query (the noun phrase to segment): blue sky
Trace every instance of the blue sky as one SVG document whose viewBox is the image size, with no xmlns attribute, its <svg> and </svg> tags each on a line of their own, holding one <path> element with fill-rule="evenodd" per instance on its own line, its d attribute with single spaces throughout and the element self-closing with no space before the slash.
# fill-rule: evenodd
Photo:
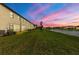
<svg viewBox="0 0 79 59">
<path fill-rule="evenodd" d="M 53 21 L 48 23 L 55 24 L 53 23 L 60 25 L 58 24 L 65 25 L 66 25 L 72 20 L 72 23 L 74 21 L 75 22 L 77 21 L 75 21 L 71 19 L 78 18 L 79 8 L 78 9 L 79 4 L 75 4 L 74 2 L 74 4 L 62 3 L 51 3 L 53 4 L 47 3 L 6 3 L 6 5 L 21 15 L 30 21 L 36 24 L 37 24 L 41 21 L 45 21 L 43 22 L 47 24 L 49 20 L 50 21 Z M 56 21 L 58 20 L 54 21 L 56 19 L 57 19 L 60 18 L 64 20 L 61 20 L 59 21 L 60 20 Z M 73 16 L 74 15 L 76 16 Z"/>
<path fill-rule="evenodd" d="M 32 12 L 36 10 L 34 9 L 41 7 L 39 5 L 43 6 L 43 4 L 39 4 L 38 6 L 38 4 L 34 5 L 31 3 L 7 3 L 6 5 L 18 13 L 26 18 L 28 18 L 28 20 L 32 20 L 33 19 L 29 16 L 31 15 L 28 15 L 28 12 L 30 12 L 29 9 L 31 8 L 32 9 L 33 7 L 33 11 Z M 52 12 L 55 12 L 65 7 L 63 6 L 66 4 L 51 4 L 50 8 L 49 8 L 42 12 L 38 14 L 39 17 L 35 17 L 38 18 L 40 18 L 40 16 L 39 16 L 40 14 L 44 16 L 47 15 Z M 44 6 L 46 6 L 45 4 Z"/>
</svg>

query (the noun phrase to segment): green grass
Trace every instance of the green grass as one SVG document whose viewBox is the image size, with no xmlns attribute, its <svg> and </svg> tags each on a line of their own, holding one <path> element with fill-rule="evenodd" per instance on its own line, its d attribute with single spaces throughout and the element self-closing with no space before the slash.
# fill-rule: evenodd
<svg viewBox="0 0 79 59">
<path fill-rule="evenodd" d="M 36 30 L 29 32 L 25 32 L 21 34 L 17 35 L 8 36 L 4 37 L 0 37 L 0 54 L 3 55 L 7 55 L 5 54 L 9 55 L 7 54 L 12 55 L 18 54 L 21 55 L 38 55 L 36 54 L 41 55 L 79 55 L 79 37 L 69 36 L 64 34 L 53 32 L 48 31 L 44 30 Z"/>
</svg>

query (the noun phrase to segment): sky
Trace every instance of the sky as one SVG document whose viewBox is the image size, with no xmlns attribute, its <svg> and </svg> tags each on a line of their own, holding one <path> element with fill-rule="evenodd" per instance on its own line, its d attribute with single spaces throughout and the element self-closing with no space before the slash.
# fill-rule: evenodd
<svg viewBox="0 0 79 59">
<path fill-rule="evenodd" d="M 7 6 L 21 15 L 31 22 L 35 24 L 39 25 L 41 21 L 43 22 L 43 26 L 46 27 L 54 27 L 69 26 L 78 26 L 79 24 L 79 4 L 77 3 L 6 3 L 5 5 Z"/>
</svg>

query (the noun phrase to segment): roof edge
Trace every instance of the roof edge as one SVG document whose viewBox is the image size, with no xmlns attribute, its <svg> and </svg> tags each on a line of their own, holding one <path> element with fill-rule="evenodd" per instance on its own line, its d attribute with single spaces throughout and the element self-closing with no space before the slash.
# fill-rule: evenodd
<svg viewBox="0 0 79 59">
<path fill-rule="evenodd" d="M 24 17 L 20 15 L 20 14 L 13 10 L 9 7 L 4 4 L 5 3 L 0 3 L 2 5 L 10 10 L 15 13 L 21 17 L 25 20 L 34 25 L 35 27 L 35 24 L 34 24 L 28 20 Z"/>
</svg>

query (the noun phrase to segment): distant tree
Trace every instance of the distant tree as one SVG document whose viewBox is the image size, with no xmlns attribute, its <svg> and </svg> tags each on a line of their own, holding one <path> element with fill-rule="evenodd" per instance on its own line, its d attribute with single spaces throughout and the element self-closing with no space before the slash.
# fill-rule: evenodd
<svg viewBox="0 0 79 59">
<path fill-rule="evenodd" d="M 43 22 L 41 20 L 40 24 L 40 28 L 42 31 L 43 27 Z"/>
</svg>

